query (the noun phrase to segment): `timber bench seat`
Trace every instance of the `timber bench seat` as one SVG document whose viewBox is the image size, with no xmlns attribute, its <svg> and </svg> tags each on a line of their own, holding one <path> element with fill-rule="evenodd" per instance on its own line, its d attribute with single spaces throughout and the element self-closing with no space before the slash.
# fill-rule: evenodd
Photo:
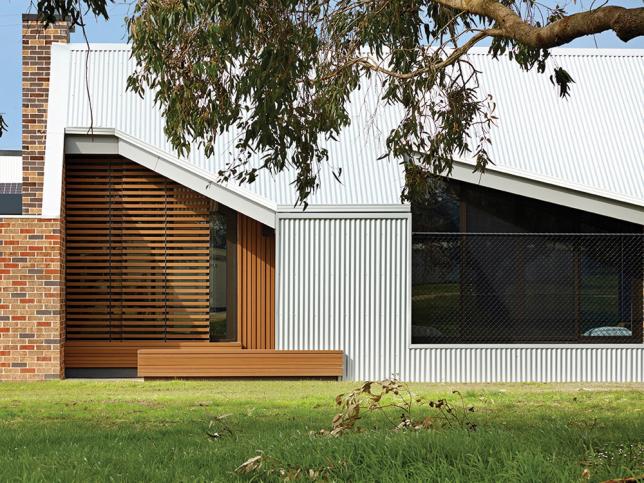
<svg viewBox="0 0 644 483">
<path fill-rule="evenodd" d="M 344 362 L 344 355 L 342 351 L 293 351 L 241 349 L 233 349 L 221 350 L 217 348 L 185 348 L 180 349 L 142 349 L 138 351 L 138 377 L 339 377 L 343 376 Z"/>
</svg>

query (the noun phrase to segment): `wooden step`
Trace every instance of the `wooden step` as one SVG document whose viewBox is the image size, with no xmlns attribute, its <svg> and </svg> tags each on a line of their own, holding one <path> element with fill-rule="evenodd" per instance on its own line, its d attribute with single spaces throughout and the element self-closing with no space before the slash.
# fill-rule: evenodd
<svg viewBox="0 0 644 483">
<path fill-rule="evenodd" d="M 291 351 L 236 349 L 221 350 L 217 348 L 183 348 L 179 349 L 142 349 L 138 351 L 138 377 L 342 377 L 344 370 L 344 356 L 342 351 Z"/>
</svg>

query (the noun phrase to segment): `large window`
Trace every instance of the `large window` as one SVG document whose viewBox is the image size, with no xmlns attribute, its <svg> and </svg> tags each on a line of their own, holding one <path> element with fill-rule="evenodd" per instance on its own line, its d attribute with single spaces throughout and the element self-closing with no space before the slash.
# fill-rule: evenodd
<svg viewBox="0 0 644 483">
<path fill-rule="evenodd" d="M 451 181 L 438 183 L 425 202 L 413 205 L 412 300 L 412 343 L 550 343 L 633 342 L 642 340 L 642 266 L 644 262 L 642 227 L 611 219 L 472 185 Z"/>
</svg>

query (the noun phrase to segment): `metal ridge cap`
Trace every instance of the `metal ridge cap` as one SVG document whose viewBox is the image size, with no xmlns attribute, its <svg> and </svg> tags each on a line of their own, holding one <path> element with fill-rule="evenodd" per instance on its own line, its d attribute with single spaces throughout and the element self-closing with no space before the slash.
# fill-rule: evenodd
<svg viewBox="0 0 644 483">
<path fill-rule="evenodd" d="M 131 51 L 131 44 L 127 43 L 89 43 L 89 51 Z M 87 52 L 88 48 L 87 43 L 75 42 L 67 44 L 72 52 Z"/>
<path fill-rule="evenodd" d="M 277 205 L 277 211 L 280 213 L 335 213 L 409 213 L 411 208 L 409 203 L 398 203 L 396 204 L 309 204 L 305 209 L 301 206 L 296 206 L 284 204 Z"/>
</svg>

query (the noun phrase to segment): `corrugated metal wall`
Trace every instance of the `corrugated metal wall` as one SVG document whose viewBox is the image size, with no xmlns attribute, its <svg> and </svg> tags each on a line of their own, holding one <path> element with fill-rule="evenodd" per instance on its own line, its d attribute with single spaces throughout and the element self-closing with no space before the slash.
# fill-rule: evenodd
<svg viewBox="0 0 644 483">
<path fill-rule="evenodd" d="M 546 382 L 583 381 L 613 382 L 644 381 L 644 346 L 607 347 L 603 346 L 511 347 L 456 346 L 448 348 L 410 347 L 409 296 L 409 218 L 403 214 L 385 218 L 279 218 L 277 235 L 277 302 L 276 343 L 277 349 L 342 349 L 346 354 L 346 379 L 377 379 L 395 375 L 406 380 L 428 382 L 516 382 L 523 381 Z"/>
<path fill-rule="evenodd" d="M 0 183 L 22 183 L 22 156 L 5 156 L 0 153 Z"/>
<path fill-rule="evenodd" d="M 345 351 L 347 378 L 358 379 L 384 377 L 400 372 L 401 351 L 406 343 L 405 322 L 407 315 L 407 256 L 408 250 L 407 219 L 280 219 L 278 227 L 277 323 L 276 344 L 278 349 L 340 349 Z"/>
<path fill-rule="evenodd" d="M 404 377 L 409 380 L 435 382 L 639 382 L 644 382 L 644 346 L 635 348 L 631 347 L 609 348 L 605 347 L 572 347 L 568 346 L 556 347 L 551 347 L 457 348 L 416 348 L 408 350 L 406 358 L 408 367 Z"/>
</svg>

